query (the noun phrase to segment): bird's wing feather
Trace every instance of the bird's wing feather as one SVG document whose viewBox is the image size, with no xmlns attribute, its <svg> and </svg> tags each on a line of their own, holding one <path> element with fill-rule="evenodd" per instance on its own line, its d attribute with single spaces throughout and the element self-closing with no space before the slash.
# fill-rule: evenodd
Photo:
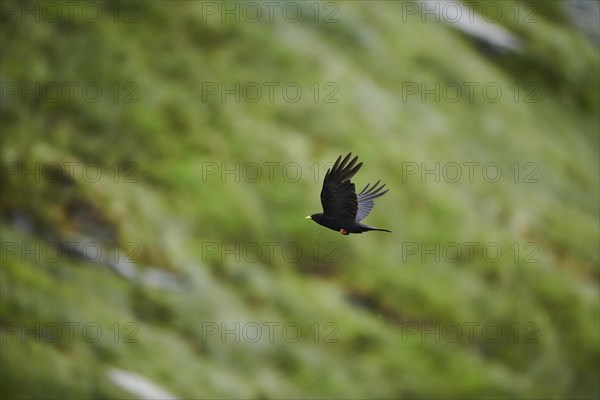
<svg viewBox="0 0 600 400">
<path fill-rule="evenodd" d="M 388 190 L 382 191 L 385 186 L 385 184 L 378 187 L 380 181 L 378 180 L 369 190 L 370 183 L 358 194 L 357 199 L 358 204 L 357 209 L 356 221 L 359 222 L 368 216 L 372 209 L 374 205 L 374 199 L 382 196 L 388 192 Z"/>
<path fill-rule="evenodd" d="M 350 162 L 351 152 L 342 160 L 341 156 L 337 159 L 332 168 L 328 170 L 325 176 L 321 193 L 321 201 L 323 208 L 324 214 L 333 217 L 355 219 L 358 211 L 358 201 L 354 185 L 350 180 L 358 171 L 362 167 L 362 163 L 356 164 L 358 157 L 354 157 Z"/>
</svg>

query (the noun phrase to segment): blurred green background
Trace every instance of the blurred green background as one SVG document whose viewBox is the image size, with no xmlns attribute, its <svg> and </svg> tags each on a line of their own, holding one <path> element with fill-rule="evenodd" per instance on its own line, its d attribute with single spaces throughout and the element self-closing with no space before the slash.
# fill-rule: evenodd
<svg viewBox="0 0 600 400">
<path fill-rule="evenodd" d="M 213 398 L 599 398 L 599 51 L 562 1 L 481 1 L 465 5 L 492 29 L 503 29 L 518 39 L 515 49 L 506 49 L 472 37 L 411 3 L 351 1 L 337 2 L 104 2 L 2 2 L 1 39 L 2 267 L 0 271 L 1 398 L 143 398 L 130 384 L 137 378 L 150 397 Z M 390 189 L 365 222 L 394 231 L 344 237 L 303 218 L 320 210 L 319 193 L 325 170 L 339 155 L 353 151 L 365 164 L 354 180 L 358 188 L 381 177 Z"/>
</svg>

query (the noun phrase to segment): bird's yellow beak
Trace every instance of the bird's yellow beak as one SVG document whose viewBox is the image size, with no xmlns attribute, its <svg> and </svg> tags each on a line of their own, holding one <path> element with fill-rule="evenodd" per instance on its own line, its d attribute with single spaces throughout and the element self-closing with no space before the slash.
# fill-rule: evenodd
<svg viewBox="0 0 600 400">
<path fill-rule="evenodd" d="M 305 219 L 312 219 L 311 216 L 306 216 Z"/>
</svg>

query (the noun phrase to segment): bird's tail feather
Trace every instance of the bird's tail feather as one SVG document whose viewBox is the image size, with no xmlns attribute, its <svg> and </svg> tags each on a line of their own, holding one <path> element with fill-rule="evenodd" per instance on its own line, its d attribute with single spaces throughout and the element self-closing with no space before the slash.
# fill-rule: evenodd
<svg viewBox="0 0 600 400">
<path fill-rule="evenodd" d="M 380 228 L 376 228 L 368 225 L 362 224 L 360 224 L 362 228 L 366 229 L 363 231 L 380 231 L 392 233 L 392 231 L 390 230 Z"/>
</svg>

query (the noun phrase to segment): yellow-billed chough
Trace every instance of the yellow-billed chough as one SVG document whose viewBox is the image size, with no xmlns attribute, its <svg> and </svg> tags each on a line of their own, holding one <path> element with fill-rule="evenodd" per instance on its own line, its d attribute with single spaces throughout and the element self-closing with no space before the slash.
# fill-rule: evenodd
<svg viewBox="0 0 600 400">
<path fill-rule="evenodd" d="M 324 213 L 318 213 L 305 217 L 321 225 L 346 235 L 353 233 L 361 233 L 370 230 L 392 232 L 388 230 L 376 228 L 360 223 L 370 212 L 374 205 L 374 199 L 383 196 L 388 190 L 382 191 L 386 184 L 379 186 L 379 179 L 369 190 L 370 182 L 357 196 L 354 184 L 350 180 L 362 166 L 362 162 L 357 164 L 358 156 L 349 161 L 352 154 L 351 152 L 343 160 L 341 155 L 326 173 L 321 194 L 321 201 Z"/>
</svg>

